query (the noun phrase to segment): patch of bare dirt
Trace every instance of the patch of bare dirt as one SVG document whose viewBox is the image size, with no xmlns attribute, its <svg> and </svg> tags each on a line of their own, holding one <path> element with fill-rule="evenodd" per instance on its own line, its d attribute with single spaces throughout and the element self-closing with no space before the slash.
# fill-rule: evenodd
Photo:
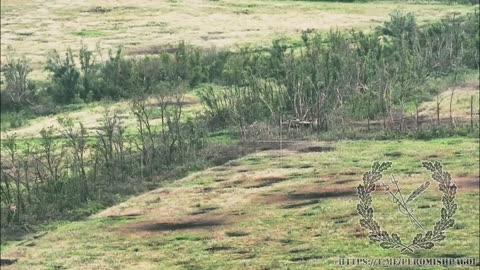
<svg viewBox="0 0 480 270">
<path fill-rule="evenodd" d="M 236 187 L 244 183 L 247 180 L 244 178 L 240 179 L 231 180 L 227 182 L 223 183 L 222 187 L 225 188 L 229 188 Z"/>
<path fill-rule="evenodd" d="M 363 238 L 367 238 L 368 236 L 368 231 L 360 226 L 356 224 L 352 227 L 350 226 L 346 227 L 346 231 L 352 234 L 353 234 L 354 237 L 358 239 Z"/>
<path fill-rule="evenodd" d="M 478 177 L 467 177 L 453 178 L 453 182 L 458 186 L 458 192 L 465 192 L 474 191 L 478 192 L 480 188 L 480 177 L 476 176 Z"/>
<path fill-rule="evenodd" d="M 200 215 L 208 213 L 213 211 L 219 209 L 219 207 L 203 207 L 199 209 L 198 209 L 191 213 L 191 215 Z"/>
<path fill-rule="evenodd" d="M 208 221 L 186 222 L 161 223 L 163 222 L 156 223 L 146 224 L 137 227 L 138 230 L 143 230 L 156 232 L 161 231 L 168 231 L 185 230 L 189 230 L 198 228 L 211 227 L 222 225 L 223 223 L 222 221 L 214 220 L 206 220 Z"/>
<path fill-rule="evenodd" d="M 224 182 L 222 185 L 223 188 L 242 187 L 246 189 L 253 189 L 272 186 L 272 185 L 288 180 L 288 177 L 281 175 L 266 173 L 265 175 L 255 176 L 254 175 L 250 176 L 241 175 L 239 178 L 234 178 Z"/>
<path fill-rule="evenodd" d="M 354 182 L 357 180 L 349 179 L 347 179 L 345 180 L 336 181 L 335 184 L 344 184 Z"/>
<path fill-rule="evenodd" d="M 348 170 L 340 172 L 337 174 L 342 175 L 351 176 L 359 174 L 359 172 L 351 170 Z"/>
<path fill-rule="evenodd" d="M 107 214 L 106 218 L 117 218 L 132 217 L 136 217 L 144 215 L 144 211 L 136 210 L 132 209 L 128 209 L 127 211 L 121 213 L 108 215 Z"/>
<path fill-rule="evenodd" d="M 264 177 L 260 177 L 253 180 L 253 183 L 254 184 L 245 186 L 245 188 L 259 188 L 271 186 L 276 183 L 278 183 L 287 180 L 288 178 L 281 176 L 266 176 Z"/>
<path fill-rule="evenodd" d="M 455 90 L 464 91 L 480 90 L 480 86 L 479 82 L 466 82 L 458 85 Z"/>
</svg>

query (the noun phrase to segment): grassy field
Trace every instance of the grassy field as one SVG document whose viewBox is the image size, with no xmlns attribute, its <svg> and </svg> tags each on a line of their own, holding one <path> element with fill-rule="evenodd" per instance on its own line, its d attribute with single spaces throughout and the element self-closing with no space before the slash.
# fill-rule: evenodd
<svg viewBox="0 0 480 270">
<path fill-rule="evenodd" d="M 107 110 L 117 113 L 122 120 L 122 124 L 127 127 L 127 132 L 134 132 L 136 124 L 136 120 L 131 111 L 132 102 L 126 101 L 119 102 L 98 102 L 76 106 L 70 110 L 42 117 L 38 117 L 28 121 L 27 125 L 13 129 L 6 129 L 1 136 L 8 136 L 14 134 L 20 138 L 25 138 L 40 137 L 40 132 L 43 128 L 52 127 L 56 129 L 61 128 L 57 119 L 67 116 L 76 121 L 83 123 L 90 133 L 94 133 L 99 126 L 105 112 Z M 187 94 L 183 100 L 185 104 L 183 109 L 184 113 L 184 118 L 192 117 L 197 113 L 202 112 L 202 107 L 198 98 L 193 94 Z M 160 110 L 157 105 L 158 100 L 154 98 L 150 98 L 148 102 L 148 106 L 151 110 L 152 114 L 152 120 L 151 124 L 156 126 L 161 124 L 159 112 Z"/>
<path fill-rule="evenodd" d="M 478 257 L 479 247 L 479 210 L 478 139 L 451 138 L 428 141 L 341 141 L 334 143 L 300 143 L 285 145 L 284 149 L 266 150 L 190 176 L 106 210 L 85 221 L 56 225 L 46 234 L 31 237 L 3 248 L 1 257 L 18 259 L 17 263 L 7 269 L 338 269 L 337 260 L 342 257 Z M 356 207 L 358 201 L 354 188 L 361 183 L 361 175 L 368 170 L 373 160 L 391 160 L 393 165 L 383 180 L 388 183 L 390 174 L 396 174 L 405 195 L 429 178 L 429 173 L 419 165 L 421 160 L 439 160 L 452 175 L 454 181 L 458 186 L 456 224 L 447 233 L 447 239 L 428 251 L 420 251 L 413 254 L 400 254 L 398 250 L 384 250 L 376 244 L 370 244 L 365 230 L 360 227 Z M 399 214 L 385 191 L 377 190 L 374 195 L 375 216 L 387 231 L 399 233 L 405 242 L 411 240 L 418 230 L 406 217 Z M 439 216 L 441 201 L 437 185 L 432 180 L 432 185 L 415 203 L 415 214 L 426 228 L 431 228 Z"/>
<path fill-rule="evenodd" d="M 438 95 L 438 99 L 440 112 L 440 118 L 449 118 L 450 103 L 450 99 L 453 91 L 452 106 L 452 112 L 453 117 L 467 119 L 470 117 L 470 104 L 473 100 L 474 109 L 474 113 L 478 112 L 479 90 L 477 83 L 466 83 L 456 87 L 452 87 Z M 437 99 L 424 103 L 419 109 L 420 115 L 431 116 L 436 115 L 437 103 Z"/>
<path fill-rule="evenodd" d="M 44 78 L 46 74 L 43 70 L 47 52 L 54 49 L 63 51 L 68 47 L 79 49 L 82 43 L 94 50 L 97 44 L 105 49 L 124 45 L 129 55 L 138 55 L 157 52 L 182 40 L 194 45 L 209 47 L 229 47 L 241 44 L 269 44 L 274 37 L 291 37 L 306 29 L 355 28 L 363 29 L 374 26 L 387 19 L 389 14 L 395 10 L 415 13 L 421 23 L 432 21 L 453 12 L 465 13 L 474 10 L 473 6 L 455 5 L 408 3 L 401 1 L 393 1 L 369 3 L 338 3 L 298 1 L 239 1 L 227 0 L 211 1 L 203 0 L 185 1 L 181 0 L 141 1 L 124 0 L 118 1 L 68 1 L 64 0 L 46 1 L 2 0 L 1 17 L 1 45 L 3 62 L 8 45 L 14 48 L 18 55 L 24 55 L 31 59 L 35 69 L 34 78 Z"/>
<path fill-rule="evenodd" d="M 263 269 L 357 269 L 338 265 L 339 258 L 365 257 L 370 258 L 477 258 L 480 251 L 480 220 L 479 139 L 458 137 L 425 140 L 348 140 L 254 143 L 255 152 L 247 145 L 249 154 L 221 165 L 191 174 L 177 181 L 163 181 L 157 173 L 151 180 L 156 189 L 104 210 L 84 220 L 72 222 L 53 222 L 14 240 L 17 234 L 11 234 L 1 246 L 1 269 Z M 101 1 L 59 0 L 49 1 L 1 0 L 1 61 L 5 60 L 7 46 L 33 61 L 33 79 L 43 80 L 48 75 L 44 68 L 48 51 L 55 49 L 62 51 L 69 47 L 76 50 L 84 43 L 91 49 L 98 45 L 104 50 L 124 46 L 129 57 L 161 52 L 183 40 L 197 46 L 234 48 L 245 45 L 260 46 L 268 44 L 276 37 L 299 38 L 301 30 L 312 29 L 322 30 L 354 28 L 369 29 L 388 19 L 390 13 L 396 10 L 415 13 L 420 24 L 430 23 L 448 14 L 470 12 L 476 8 L 466 5 L 450 5 L 401 1 L 385 1 L 358 3 L 264 0 L 217 0 Z M 393 161 L 393 166 L 385 174 L 383 181 L 389 184 L 392 173 L 399 179 L 403 194 L 407 195 L 430 178 L 430 173 L 420 165 L 423 160 L 439 160 L 452 175 L 454 183 L 459 187 L 456 199 L 458 206 L 454 226 L 446 231 L 447 238 L 430 250 L 419 250 L 412 254 L 381 248 L 378 244 L 369 242 L 368 232 L 359 225 L 356 188 L 362 181 L 362 176 L 376 160 Z M 66 116 L 83 123 L 92 134 L 98 126 L 106 107 L 119 114 L 127 133 L 136 131 L 136 120 L 131 112 L 130 100 L 111 103 L 106 101 L 58 106 L 58 113 L 29 120 L 19 128 L 2 130 L 1 137 L 17 134 L 22 149 L 24 142 L 38 142 L 40 129 L 59 126 L 57 119 Z M 479 104 L 478 71 L 471 71 L 463 79 L 453 83 L 449 78 L 434 79 L 425 83 L 430 100 L 418 105 L 419 116 L 434 121 L 436 117 L 437 101 L 432 93 L 439 90 L 440 118 L 448 124 L 451 94 L 453 117 L 463 124 L 470 122 L 470 101 L 473 96 L 474 121 L 478 122 Z M 385 230 L 399 234 L 404 242 L 410 242 L 420 230 L 405 216 L 400 214 L 388 194 L 379 188 L 373 194 L 375 217 Z M 430 231 L 441 215 L 442 202 L 437 183 L 431 179 L 431 186 L 413 202 L 414 215 Z M 203 111 L 196 88 L 187 93 L 183 110 L 185 119 Z M 238 141 L 226 129 L 210 133 L 209 140 L 232 145 Z M 158 101 L 151 97 L 147 107 L 152 110 L 152 125 L 160 125 Z M 405 116 L 408 121 L 415 122 L 415 104 L 407 103 Z M 442 269 L 446 267 L 398 267 L 395 269 Z M 364 121 L 352 124 L 352 134 L 365 125 Z M 2 265 L 6 260 L 17 260 L 12 265 Z M 359 137 L 377 134 L 364 131 Z M 382 119 L 373 119 L 377 125 Z"/>
</svg>

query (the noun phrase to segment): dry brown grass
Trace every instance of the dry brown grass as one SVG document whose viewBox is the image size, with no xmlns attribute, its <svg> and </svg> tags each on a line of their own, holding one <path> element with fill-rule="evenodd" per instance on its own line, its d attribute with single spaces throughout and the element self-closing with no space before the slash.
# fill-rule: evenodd
<svg viewBox="0 0 480 270">
<path fill-rule="evenodd" d="M 172 46 L 183 40 L 195 45 L 207 47 L 213 46 L 222 47 L 253 43 L 258 44 L 269 43 L 273 36 L 290 36 L 306 29 L 322 29 L 351 27 L 362 28 L 377 24 L 387 18 L 389 13 L 396 9 L 415 12 L 419 15 L 421 20 L 430 20 L 451 12 L 465 12 L 472 9 L 466 6 L 446 5 L 420 5 L 398 2 L 351 4 L 293 1 L 228 0 L 214 1 L 203 0 L 149 1 L 119 0 L 120 1 L 68 0 L 40 1 L 12 0 L 2 0 L 1 42 L 3 61 L 6 47 L 11 46 L 20 54 L 32 58 L 36 70 L 34 76 L 44 77 L 43 65 L 47 51 L 54 49 L 63 51 L 68 47 L 78 49 L 82 42 L 93 50 L 99 42 L 101 47 L 106 49 L 123 45 L 131 54 L 140 54 L 159 51 Z"/>
<path fill-rule="evenodd" d="M 440 118 L 445 119 L 450 118 L 450 102 L 452 91 L 453 89 L 452 108 L 452 117 L 465 120 L 470 120 L 470 107 L 471 97 L 473 97 L 473 110 L 474 118 L 478 119 L 479 109 L 479 93 L 480 87 L 478 82 L 470 82 L 452 87 L 443 92 L 438 96 L 440 112 Z M 436 97 L 433 101 L 425 102 L 419 107 L 419 115 L 431 118 L 436 118 L 437 104 Z"/>
<path fill-rule="evenodd" d="M 30 124 L 19 128 L 9 130 L 1 133 L 2 138 L 14 134 L 19 137 L 22 138 L 40 137 L 40 131 L 45 128 L 52 127 L 59 131 L 60 127 L 57 118 L 67 116 L 77 122 L 81 122 L 90 134 L 95 134 L 95 130 L 99 127 L 106 109 L 116 113 L 122 121 L 122 125 L 126 127 L 136 127 L 136 120 L 131 112 L 131 103 L 126 101 L 120 101 L 107 106 L 102 105 L 93 107 L 88 107 L 74 112 L 66 113 L 62 113 L 50 116 L 36 118 L 30 121 Z M 183 102 L 185 103 L 183 110 L 185 114 L 192 114 L 201 110 L 200 102 L 198 98 L 191 94 L 185 96 Z M 158 100 L 152 97 L 147 102 L 147 106 L 154 109 L 159 107 L 158 104 Z M 161 125 L 161 118 L 157 118 L 155 119 L 151 119 L 150 123 L 153 125 Z"/>
</svg>

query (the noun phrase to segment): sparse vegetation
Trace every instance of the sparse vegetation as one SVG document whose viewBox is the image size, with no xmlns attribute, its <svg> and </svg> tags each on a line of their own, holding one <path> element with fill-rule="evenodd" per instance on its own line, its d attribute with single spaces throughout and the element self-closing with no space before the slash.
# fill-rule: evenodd
<svg viewBox="0 0 480 270">
<path fill-rule="evenodd" d="M 440 256 L 468 258 L 478 256 L 479 239 L 470 235 L 478 235 L 478 165 L 475 159 L 479 150 L 477 140 L 458 137 L 426 141 L 406 140 L 369 141 L 365 140 L 336 142 L 334 151 L 318 152 L 298 151 L 313 146 L 308 142 L 285 146 L 284 151 L 273 150 L 250 155 L 230 163 L 195 173 L 179 181 L 165 184 L 160 188 L 129 200 L 99 213 L 84 221 L 52 224 L 45 235 L 37 238 L 31 236 L 3 247 L 2 258 L 18 258 L 17 266 L 21 269 L 32 267 L 46 268 L 53 263 L 68 269 L 123 268 L 127 267 L 151 269 L 160 268 L 171 269 L 189 267 L 218 269 L 229 268 L 236 269 L 270 267 L 301 269 L 309 268 L 338 269 L 337 261 L 340 253 L 352 256 L 412 258 L 409 256 L 434 257 Z M 369 244 L 367 232 L 358 225 L 360 217 L 355 213 L 357 201 L 355 187 L 362 182 L 361 174 L 369 170 L 372 160 L 389 160 L 393 162 L 392 169 L 385 172 L 385 179 L 392 173 L 403 181 L 402 190 L 408 193 L 429 178 L 429 173 L 419 166 L 418 160 L 441 160 L 452 174 L 452 181 L 458 185 L 456 223 L 446 234 L 446 240 L 431 250 L 419 251 L 415 255 L 401 254 L 394 250 L 384 250 L 376 244 Z M 398 213 L 390 195 L 380 190 L 375 193 L 373 203 L 377 219 L 389 231 L 398 233 L 402 238 L 413 239 L 416 233 L 408 218 Z M 415 201 L 418 207 L 415 214 L 423 225 L 432 229 L 442 207 L 441 194 L 432 186 Z M 254 179 L 263 179 L 283 176 L 287 180 L 258 188 L 247 188 Z M 396 157 L 387 157 L 383 154 L 397 150 L 403 154 Z M 198 179 L 224 179 L 221 181 L 198 182 Z M 314 164 L 312 168 L 301 168 L 305 161 Z M 315 146 L 325 146 L 322 142 Z M 343 185 L 334 183 L 344 181 Z"/>
<path fill-rule="evenodd" d="M 159 171 L 176 169 L 187 161 L 192 162 L 198 157 L 198 152 L 206 143 L 206 135 L 201 121 L 192 119 L 182 123 L 182 93 L 173 95 L 161 96 L 158 101 L 162 109 L 161 121 L 165 123 L 160 128 L 150 126 L 151 110 L 145 107 L 145 100 L 135 100 L 132 104 L 132 110 L 137 119 L 138 135 L 128 136 L 117 113 L 106 110 L 95 135 L 90 137 L 82 123 L 76 123 L 69 118 L 60 118 L 61 132 L 54 132 L 53 128 L 41 129 L 39 143 L 19 143 L 13 135 L 2 141 L 3 156 L 2 161 L 2 181 L 0 187 L 2 203 L 2 229 L 18 226 L 27 226 L 34 225 L 41 221 L 63 217 L 79 218 L 75 209 L 92 202 L 109 205 L 112 201 L 110 194 L 125 195 L 145 190 L 147 179 L 152 179 Z M 11 205 L 15 205 L 15 211 L 9 210 Z"/>
<path fill-rule="evenodd" d="M 90 269 L 105 268 L 280 269 L 331 268 L 338 254 L 391 256 L 393 252 L 366 245 L 367 236 L 357 223 L 353 197 L 362 173 L 368 170 L 372 160 L 387 159 L 397 164 L 391 172 L 412 179 L 404 189 L 413 192 L 423 224 L 432 228 L 434 215 L 428 209 L 441 206 L 437 191 L 424 184 L 417 164 L 419 160 L 441 160 L 459 186 L 455 200 L 459 207 L 441 219 L 455 238 L 434 245 L 441 252 L 454 251 L 440 256 L 474 256 L 479 247 L 478 240 L 466 236 L 478 234 L 478 228 L 472 226 L 480 213 L 472 206 L 478 198 L 478 165 L 474 158 L 478 150 L 479 112 L 477 80 L 480 60 L 479 12 L 475 1 L 392 2 L 368 1 L 358 4 L 323 1 L 274 1 L 232 2 L 227 0 L 202 2 L 202 8 L 220 9 L 232 16 L 256 20 L 265 16 L 286 16 L 297 10 L 307 17 L 323 13 L 361 18 L 355 27 L 337 22 L 338 28 L 327 31 L 304 26 L 293 28 L 287 21 L 289 34 L 284 37 L 267 36 L 270 45 L 261 42 L 235 48 L 201 47 L 187 39 L 168 46 L 159 43 L 148 47 L 138 47 L 144 37 L 119 47 L 97 45 L 93 51 L 90 38 L 116 39 L 116 30 L 128 35 L 117 15 L 128 21 L 130 12 L 166 19 L 163 9 L 167 7 L 172 15 L 187 4 L 182 1 L 168 1 L 151 9 L 150 4 L 140 7 L 117 4 L 91 7 L 79 4 L 81 15 L 114 19 L 113 27 L 87 24 L 69 29 L 67 34 L 86 39 L 64 50 L 57 47 L 46 54 L 46 62 L 28 58 L 22 47 L 9 49 L 2 67 L 1 112 L 2 120 L 0 197 L 1 261 L 21 268 Z M 144 36 L 178 35 L 183 24 L 137 19 L 128 29 L 149 27 Z M 377 219 L 389 220 L 384 215 L 396 206 L 387 205 L 364 194 L 362 216 L 369 222 L 366 227 L 379 234 L 366 208 L 375 206 Z M 220 39 L 232 34 L 227 27 L 210 29 L 200 37 L 204 41 Z M 408 220 L 399 216 L 396 231 L 409 237 Z M 392 11 L 392 3 L 405 7 L 390 14 L 373 15 L 369 9 L 376 7 L 383 11 Z M 398 247 L 400 239 L 396 233 L 392 238 L 376 240 Z M 284 22 L 268 23 L 262 19 L 268 29 L 285 28 Z M 17 32 L 21 39 L 29 40 L 36 32 Z M 2 16 L 17 12 L 2 4 Z M 71 15 L 71 11 L 53 8 L 51 14 L 63 13 Z M 263 24 L 246 32 L 266 31 Z M 450 220 L 454 211 L 460 223 L 453 225 Z M 422 250 L 422 256 L 438 256 L 429 250 Z M 427 236 L 413 243 L 431 243 Z M 80 246 L 74 252 L 70 248 L 77 233 L 74 242 Z M 32 235 L 39 230 L 52 230 L 46 234 Z M 431 7 L 444 17 L 429 14 Z M 37 55 L 44 53 L 40 42 Z M 345 245 L 346 238 L 356 246 Z M 3 259 L 5 253 L 15 259 Z"/>
</svg>

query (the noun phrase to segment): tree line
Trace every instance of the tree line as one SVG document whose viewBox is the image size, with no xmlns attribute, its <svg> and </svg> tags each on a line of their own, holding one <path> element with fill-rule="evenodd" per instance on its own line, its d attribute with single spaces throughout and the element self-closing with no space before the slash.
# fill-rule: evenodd
<svg viewBox="0 0 480 270">
<path fill-rule="evenodd" d="M 479 70 L 479 20 L 478 13 L 469 14 L 465 16 L 453 15 L 431 25 L 420 27 L 417 23 L 414 15 L 394 13 L 390 20 L 368 33 L 354 30 L 348 31 L 333 30 L 327 33 L 306 32 L 302 33 L 302 43 L 298 47 L 290 48 L 280 41 L 274 41 L 268 52 L 254 52 L 246 51 L 231 57 L 237 62 L 237 67 L 231 75 L 234 80 L 220 90 L 213 87 L 207 88 L 200 94 L 207 112 L 216 123 L 232 124 L 238 127 L 242 133 L 256 122 L 264 120 L 274 126 L 284 125 L 285 119 L 295 119 L 295 123 L 305 123 L 318 132 L 331 130 L 332 127 L 349 125 L 350 121 L 382 119 L 384 128 L 405 129 L 405 108 L 407 104 L 417 104 L 436 93 L 429 93 L 423 88 L 428 79 L 452 76 L 455 81 L 459 75 L 468 70 Z"/>
<path fill-rule="evenodd" d="M 204 49 L 189 46 L 182 42 L 170 52 L 142 57 L 125 57 L 121 48 L 115 51 L 110 50 L 107 61 L 100 61 L 102 55 L 100 50 L 92 51 L 83 46 L 76 55 L 70 48 L 64 55 L 54 50 L 48 54 L 45 70 L 50 74 L 47 82 L 35 82 L 29 79 L 29 74 L 32 70 L 28 60 L 24 58 L 7 57 L 6 65 L 2 69 L 5 79 L 1 108 L 3 112 L 30 111 L 37 115 L 53 114 L 56 104 L 67 104 L 105 99 L 116 100 L 157 93 L 184 85 L 191 87 L 206 83 L 222 86 L 222 91 L 205 90 L 202 97 L 210 115 L 217 120 L 222 119 L 229 122 L 250 124 L 259 118 L 278 119 L 279 115 L 302 120 L 315 121 L 319 129 L 326 130 L 328 126 L 348 118 L 371 120 L 379 115 L 386 120 L 393 117 L 392 108 L 399 106 L 402 113 L 406 103 L 418 103 L 423 96 L 431 94 L 422 92 L 422 84 L 426 79 L 461 73 L 468 69 L 478 69 L 478 22 L 478 12 L 462 16 L 455 14 L 430 25 L 419 27 L 413 14 L 402 14 L 397 12 L 386 22 L 371 32 L 333 30 L 325 34 L 309 30 L 302 32 L 301 42 L 291 43 L 276 39 L 269 48 L 253 48 L 245 47 L 235 51 L 214 48 Z M 242 110 L 248 113 L 257 112 L 253 115 L 242 114 Z"/>
<path fill-rule="evenodd" d="M 394 13 L 390 20 L 370 32 L 333 30 L 327 33 L 303 31 L 300 43 L 293 44 L 276 39 L 269 48 L 242 48 L 237 51 L 195 48 L 182 43 L 174 51 L 137 58 L 125 57 L 121 50 L 111 51 L 106 61 L 99 61 L 100 54 L 83 47 L 76 56 L 71 49 L 63 55 L 54 51 L 49 54 L 46 69 L 50 75 L 50 80 L 42 83 L 30 81 L 28 75 L 32 71 L 26 58 L 9 58 L 4 68 L 5 88 L 2 92 L 2 110 L 42 110 L 38 106 L 92 101 L 107 98 L 115 100 L 125 98 L 131 99 L 131 111 L 136 120 L 136 132 L 127 133 L 120 117 L 107 109 L 99 127 L 92 132 L 69 118 L 59 119 L 61 130 L 43 129 L 38 141 L 22 140 L 14 137 L 2 138 L 1 180 L 0 187 L 2 212 L 1 227 L 24 225 L 60 217 L 79 208 L 78 206 L 113 201 L 112 194 L 130 194 L 144 187 L 144 180 L 160 172 L 190 164 L 206 148 L 208 133 L 212 129 L 229 127 L 238 128 L 241 137 L 245 139 L 252 127 L 263 136 L 276 128 L 282 129 L 289 120 L 308 124 L 316 133 L 331 130 L 338 126 L 348 126 L 350 121 L 382 119 L 385 129 L 397 122 L 400 130 L 405 129 L 404 114 L 406 104 L 417 103 L 433 93 L 425 93 L 424 82 L 431 78 L 459 75 L 467 70 L 479 68 L 479 14 L 453 15 L 427 26 L 419 26 L 414 15 Z M 185 90 L 206 82 L 199 95 L 205 108 L 205 114 L 187 120 L 183 109 Z M 159 125 L 153 124 L 153 108 L 146 97 L 154 97 L 161 121 Z"/>
<path fill-rule="evenodd" d="M 106 109 L 95 130 L 87 130 L 81 122 L 76 122 L 68 117 L 58 119 L 61 128 L 55 129 L 51 127 L 42 129 L 37 140 L 22 140 L 12 135 L 2 139 L 1 178 L 0 182 L 1 216 L 0 222 L 2 230 L 21 227 L 28 228 L 41 222 L 66 218 L 76 218 L 85 216 L 114 203 L 123 196 L 140 192 L 148 188 L 146 184 L 147 180 L 155 182 L 155 177 L 159 174 L 166 175 L 168 171 L 179 173 L 182 166 L 188 166 L 194 163 L 206 145 L 206 131 L 203 120 L 192 117 L 185 119 L 183 109 L 184 103 L 184 94 L 179 88 L 168 93 L 156 95 L 154 101 L 160 108 L 161 127 L 152 125 L 154 107 L 150 105 L 151 99 L 139 98 L 131 100 L 131 112 L 136 118 L 136 131 L 128 133 L 120 117 L 114 111 Z"/>
</svg>

